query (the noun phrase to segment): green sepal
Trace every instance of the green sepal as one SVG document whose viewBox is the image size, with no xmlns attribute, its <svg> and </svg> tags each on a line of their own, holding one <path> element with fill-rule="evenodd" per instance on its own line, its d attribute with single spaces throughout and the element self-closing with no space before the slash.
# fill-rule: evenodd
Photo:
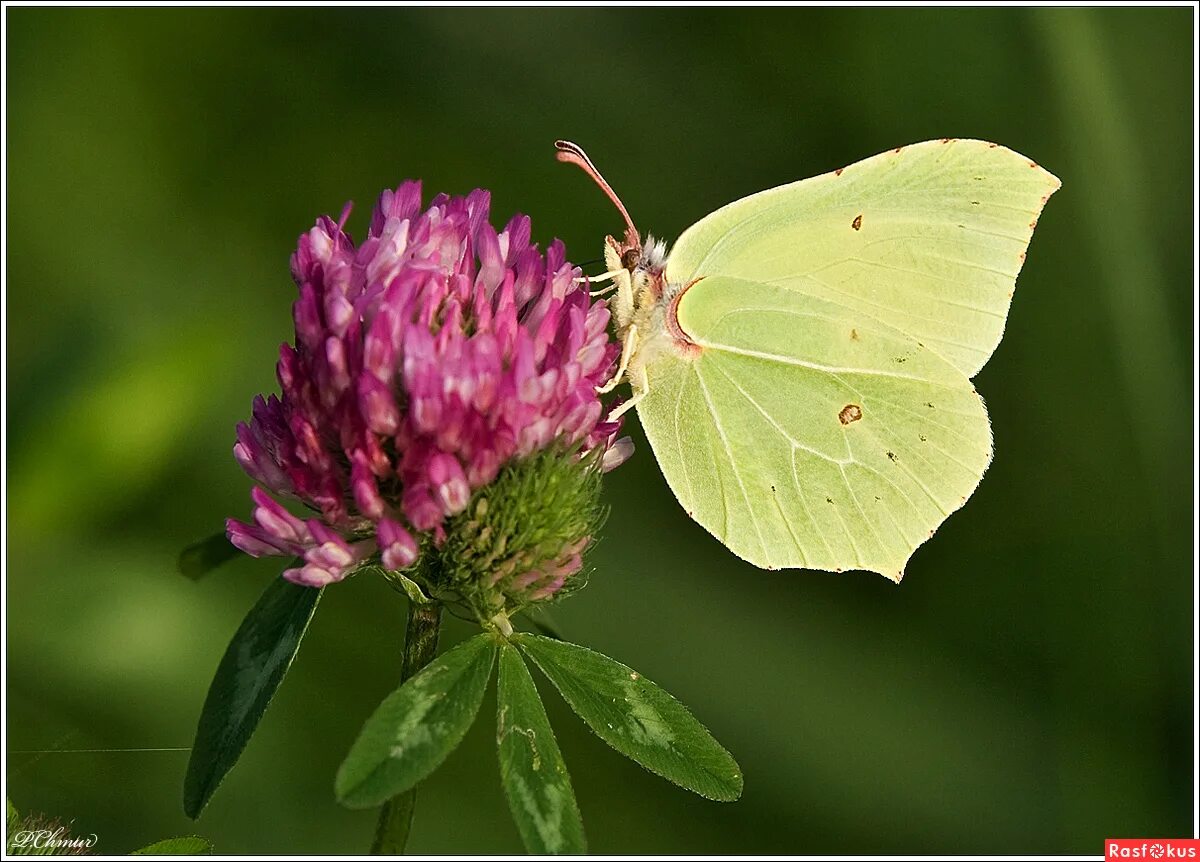
<svg viewBox="0 0 1200 862">
<path fill-rule="evenodd" d="M 381 569 L 386 579 L 400 588 L 413 604 L 421 605 L 432 604 L 434 600 L 427 595 L 418 583 L 399 571 L 390 571 Z"/>
</svg>

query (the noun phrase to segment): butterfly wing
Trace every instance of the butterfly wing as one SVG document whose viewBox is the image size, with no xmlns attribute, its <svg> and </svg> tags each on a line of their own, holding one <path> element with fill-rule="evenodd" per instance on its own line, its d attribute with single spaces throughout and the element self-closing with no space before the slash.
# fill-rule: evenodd
<svg viewBox="0 0 1200 862">
<path fill-rule="evenodd" d="M 752 195 L 721 208 L 684 231 L 668 258 L 667 281 L 684 284 L 699 276 L 725 275 L 786 287 L 876 319 L 923 342 L 971 378 L 987 361 L 1001 338 L 1015 282 L 1040 211 L 1060 183 L 1057 178 L 1016 152 L 989 142 L 953 139 L 916 144 L 881 154 L 836 171 Z"/>
<path fill-rule="evenodd" d="M 763 568 L 867 569 L 898 581 L 911 554 L 975 489 L 991 458 L 990 426 L 982 401 L 962 372 L 918 341 L 866 316 L 787 288 L 718 276 L 701 280 L 688 290 L 679 305 L 679 324 L 703 350 L 695 360 L 667 356 L 650 365 L 650 393 L 637 405 L 643 427 L 673 491 L 690 515 L 742 558 Z"/>
<path fill-rule="evenodd" d="M 754 195 L 718 210 L 685 232 L 667 260 L 667 282 L 692 285 L 676 304 L 680 327 L 702 350 L 686 359 L 665 351 L 647 366 L 651 392 L 637 405 L 642 424 L 671 488 L 690 515 L 741 557 L 763 568 L 867 569 L 899 581 L 911 553 L 975 490 L 992 456 L 987 411 L 970 381 L 1000 340 L 1016 276 L 1042 205 L 1059 184 L 1056 178 L 1010 150 L 981 141 L 922 143 L 865 160 L 840 171 Z"/>
</svg>

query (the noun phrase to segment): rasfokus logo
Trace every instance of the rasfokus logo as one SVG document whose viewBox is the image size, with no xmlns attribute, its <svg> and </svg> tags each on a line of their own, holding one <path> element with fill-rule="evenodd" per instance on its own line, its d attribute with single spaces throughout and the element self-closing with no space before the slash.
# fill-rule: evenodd
<svg viewBox="0 0 1200 862">
<path fill-rule="evenodd" d="M 1105 839 L 1105 860 L 1131 859 L 1150 860 L 1196 859 L 1200 858 L 1200 840 L 1194 839 L 1144 838 Z"/>
</svg>

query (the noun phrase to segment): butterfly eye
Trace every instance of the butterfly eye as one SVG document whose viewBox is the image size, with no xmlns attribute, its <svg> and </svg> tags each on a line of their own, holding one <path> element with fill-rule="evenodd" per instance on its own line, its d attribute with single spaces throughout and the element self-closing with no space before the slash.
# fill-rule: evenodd
<svg viewBox="0 0 1200 862">
<path fill-rule="evenodd" d="M 624 252 L 621 259 L 622 266 L 626 269 L 631 271 L 637 266 L 641 259 L 641 250 L 638 248 L 631 248 Z"/>
</svg>

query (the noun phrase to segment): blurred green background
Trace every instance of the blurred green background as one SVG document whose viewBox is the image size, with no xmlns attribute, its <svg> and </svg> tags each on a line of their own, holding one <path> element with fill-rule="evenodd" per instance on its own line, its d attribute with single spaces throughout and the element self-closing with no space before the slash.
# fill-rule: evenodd
<svg viewBox="0 0 1200 862">
<path fill-rule="evenodd" d="M 186 752 L 69 753 L 64 750 L 188 747 L 210 677 L 233 630 L 281 563 L 242 559 L 197 583 L 173 573 L 178 548 L 249 511 L 249 485 L 229 452 L 255 393 L 273 390 L 277 345 L 291 337 L 288 253 L 316 216 L 357 200 L 350 230 L 361 235 L 378 190 L 420 176 L 428 192 L 491 188 L 497 221 L 518 209 L 533 216 L 535 240 L 561 236 L 577 262 L 596 258 L 617 214 L 578 171 L 554 163 L 551 141 L 568 136 L 587 147 L 644 228 L 670 237 L 726 201 L 918 140 L 961 135 L 1001 141 L 1044 165 L 1064 180 L 1039 223 L 1002 345 L 976 381 L 993 414 L 997 458 L 973 500 L 914 556 L 902 587 L 868 573 L 761 572 L 737 561 L 681 512 L 646 446 L 606 482 L 611 513 L 589 588 L 556 611 L 568 636 L 631 664 L 688 703 L 744 766 L 746 797 L 734 806 L 706 802 L 651 776 L 607 749 L 546 690 L 595 853 L 1099 853 L 1104 836 L 1184 835 L 1192 831 L 1191 335 L 1192 331 L 1192 10 L 231 10 L 105 11 L 8 9 L 7 762 L 8 790 L 16 805 L 71 819 L 110 853 L 195 830 L 226 853 L 363 852 L 375 813 L 341 810 L 332 799 L 332 777 L 362 721 L 395 683 L 405 606 L 383 583 L 362 578 L 329 590 L 297 661 L 250 747 L 195 828 L 180 810 Z M 411 849 L 417 852 L 520 852 L 499 785 L 489 716 L 423 789 Z M 470 631 L 453 622 L 448 642 Z"/>
</svg>

